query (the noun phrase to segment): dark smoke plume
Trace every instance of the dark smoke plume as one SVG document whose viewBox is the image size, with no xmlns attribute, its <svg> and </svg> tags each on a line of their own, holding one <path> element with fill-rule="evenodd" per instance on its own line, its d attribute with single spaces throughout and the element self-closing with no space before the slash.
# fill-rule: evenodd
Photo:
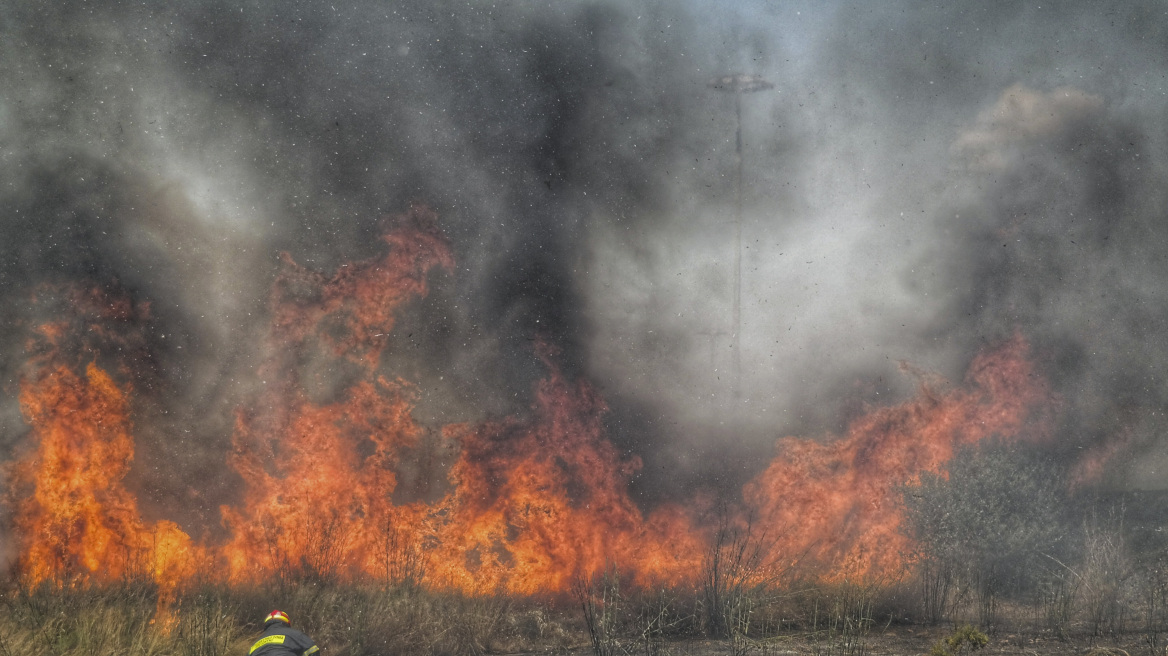
<svg viewBox="0 0 1168 656">
<path fill-rule="evenodd" d="M 187 2 L 156 8 L 109 3 L 8 3 L 0 9 L 1 290 L 7 311 L 0 326 L 5 393 L 0 440 L 11 447 L 25 431 L 15 400 L 26 331 L 45 311 L 30 300 L 40 285 L 70 283 L 113 289 L 151 307 L 145 331 L 151 362 L 137 386 L 138 483 L 160 504 L 192 498 L 207 522 L 233 483 L 222 473 L 234 409 L 256 393 L 257 349 L 267 329 L 267 295 L 283 250 L 303 266 L 327 272 L 377 253 L 383 220 L 417 201 L 434 207 L 453 246 L 457 269 L 434 277 L 432 295 L 405 308 L 386 347 L 385 368 L 419 385 L 418 420 L 430 426 L 526 411 L 533 381 L 545 373 L 532 348 L 538 338 L 558 345 L 566 373 L 594 381 L 611 406 L 610 437 L 646 462 L 637 489 L 646 503 L 697 485 L 734 490 L 768 459 L 776 437 L 836 432 L 868 405 L 890 403 L 913 391 L 900 362 L 956 379 L 977 351 L 1018 331 L 1030 338 L 1065 405 L 1058 457 L 1121 442 L 1106 470 L 1114 485 L 1161 486 L 1163 409 L 1168 396 L 1165 134 L 1168 39 L 1163 6 L 1152 2 L 921 6 L 916 3 L 643 2 L 469 3 Z M 730 331 L 735 204 L 735 100 L 706 86 L 712 77 L 735 71 L 763 75 L 776 89 L 743 97 L 743 398 L 732 399 Z M 157 473 L 161 462 L 176 463 L 200 489 Z"/>
</svg>

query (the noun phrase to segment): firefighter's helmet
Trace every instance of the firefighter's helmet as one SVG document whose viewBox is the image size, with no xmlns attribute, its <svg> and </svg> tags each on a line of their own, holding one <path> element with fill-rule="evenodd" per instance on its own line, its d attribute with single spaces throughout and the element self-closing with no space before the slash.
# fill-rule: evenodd
<svg viewBox="0 0 1168 656">
<path fill-rule="evenodd" d="M 264 625 L 265 627 L 274 622 L 282 622 L 288 626 L 291 627 L 291 622 L 287 614 L 279 610 L 274 610 L 267 615 L 264 621 Z"/>
</svg>

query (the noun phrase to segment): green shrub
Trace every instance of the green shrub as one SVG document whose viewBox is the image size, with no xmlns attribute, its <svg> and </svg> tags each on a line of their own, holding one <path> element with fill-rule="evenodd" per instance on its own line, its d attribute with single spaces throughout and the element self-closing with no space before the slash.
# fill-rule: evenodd
<svg viewBox="0 0 1168 656">
<path fill-rule="evenodd" d="M 955 630 L 954 633 L 935 644 L 930 651 L 930 656 L 955 656 L 963 652 L 968 645 L 969 651 L 975 651 L 987 645 L 989 640 L 987 635 L 970 625 L 963 625 Z"/>
</svg>

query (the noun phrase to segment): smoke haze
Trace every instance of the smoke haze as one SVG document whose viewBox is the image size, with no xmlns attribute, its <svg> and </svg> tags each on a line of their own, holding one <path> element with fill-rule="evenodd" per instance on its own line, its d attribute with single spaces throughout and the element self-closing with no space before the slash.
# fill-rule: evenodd
<svg viewBox="0 0 1168 656">
<path fill-rule="evenodd" d="M 1168 10 L 1155 2 L 941 5 L 913 3 L 689 2 L 426 3 L 190 2 L 155 10 L 112 3 L 7 3 L 0 7 L 0 201 L 0 289 L 6 309 L 0 331 L 5 392 L 0 437 L 11 448 L 25 432 L 16 399 L 28 328 L 45 310 L 30 300 L 42 283 L 81 282 L 119 291 L 150 307 L 138 395 L 136 480 L 159 503 L 191 495 L 158 469 L 166 461 L 199 482 L 205 520 L 232 484 L 222 471 L 235 408 L 254 394 L 279 252 L 324 273 L 377 253 L 384 219 L 419 201 L 435 208 L 454 249 L 455 271 L 433 274 L 431 295 L 406 306 L 388 340 L 383 369 L 418 385 L 417 420 L 430 427 L 526 411 L 542 368 L 531 343 L 540 337 L 559 347 L 564 371 L 593 382 L 611 407 L 609 434 L 618 447 L 645 460 L 635 488 L 645 504 L 699 485 L 733 491 L 758 471 L 781 435 L 821 436 L 840 430 L 865 407 L 901 401 L 917 384 L 901 364 L 956 379 L 980 349 L 1020 333 L 1030 340 L 1063 406 L 1053 458 L 1121 443 L 1105 474 L 1111 485 L 1161 488 L 1168 450 L 1161 436 L 1168 393 L 1168 257 L 1165 119 L 1168 105 Z M 741 97 L 743 150 L 741 399 L 731 395 L 736 120 L 734 96 L 709 88 L 711 78 L 733 72 L 762 75 L 775 87 Z M 346 373 L 325 369 L 311 391 L 325 399 Z"/>
</svg>

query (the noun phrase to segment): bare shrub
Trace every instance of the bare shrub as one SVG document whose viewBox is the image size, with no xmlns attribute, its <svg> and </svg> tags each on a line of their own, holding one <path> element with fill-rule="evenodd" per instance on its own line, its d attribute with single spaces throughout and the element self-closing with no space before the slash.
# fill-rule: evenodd
<svg viewBox="0 0 1168 656">
<path fill-rule="evenodd" d="M 305 551 L 292 571 L 300 582 L 322 585 L 334 585 L 340 581 L 346 565 L 351 542 L 346 525 L 335 508 L 326 513 L 313 514 L 304 528 L 305 536 Z"/>
<path fill-rule="evenodd" d="M 470 598 L 450 595 L 444 598 L 447 604 L 440 614 L 451 624 L 439 636 L 432 649 L 433 654 L 446 654 L 480 656 L 488 652 L 499 637 L 501 628 L 506 624 L 505 619 L 513 604 L 513 600 L 501 594 L 486 597 Z"/>
<path fill-rule="evenodd" d="M 425 568 L 421 547 L 413 537 L 411 532 L 399 530 L 391 521 L 387 521 L 381 530 L 381 538 L 376 547 L 375 552 L 384 572 L 384 583 L 387 587 L 400 586 L 415 590 L 420 587 L 425 577 Z"/>
<path fill-rule="evenodd" d="M 991 628 L 998 622 L 1001 600 L 1035 595 L 1053 568 L 1044 554 L 1062 559 L 1066 544 L 1062 537 L 1069 532 L 1061 508 L 1062 492 L 1057 483 L 1061 478 L 1053 465 L 1023 449 L 994 442 L 960 450 L 949 463 L 949 473 L 923 474 L 919 483 L 905 488 L 906 518 L 904 529 L 920 548 L 917 576 L 922 586 L 923 615 L 932 621 L 957 614 L 965 602 L 971 602 L 979 625 Z M 1074 598 L 1062 589 L 1050 588 L 1048 598 L 1060 603 Z"/>
<path fill-rule="evenodd" d="M 591 575 L 583 575 L 576 583 L 574 592 L 580 606 L 591 645 L 596 656 L 615 656 L 622 651 L 619 626 L 623 603 L 621 596 L 619 572 L 614 568 L 606 568 L 602 571 Z"/>
<path fill-rule="evenodd" d="M 570 626 L 565 621 L 564 615 L 552 607 L 539 603 L 529 602 L 519 605 L 508 614 L 504 638 L 500 646 L 505 653 L 540 651 L 549 651 L 562 652 L 577 644 L 580 637 L 578 624 L 574 623 Z"/>
<path fill-rule="evenodd" d="M 1083 602 L 1092 635 L 1116 634 L 1123 631 L 1129 613 L 1133 567 L 1123 530 L 1123 510 L 1113 511 L 1105 522 L 1094 515 L 1084 522 L 1084 555 L 1080 570 L 1082 575 Z"/>
<path fill-rule="evenodd" d="M 951 558 L 921 550 L 914 559 L 916 564 L 915 580 L 918 587 L 921 611 L 924 620 L 930 624 L 938 624 L 949 616 L 954 601 L 954 594 L 957 581 L 957 564 Z"/>
<path fill-rule="evenodd" d="M 641 591 L 637 605 L 637 616 L 635 622 L 635 637 L 641 654 L 645 656 L 659 656 L 665 653 L 668 639 L 691 634 L 696 626 L 696 618 L 691 610 L 687 609 L 681 598 L 682 592 L 662 587 L 657 587 L 651 590 Z"/>
<path fill-rule="evenodd" d="M 719 514 L 719 524 L 703 561 L 702 597 L 706 632 L 712 638 L 732 638 L 736 636 L 749 636 L 752 614 L 778 590 L 784 576 L 795 566 L 790 562 L 779 560 L 775 537 L 757 529 L 750 515 L 738 520 L 725 507 Z"/>
<path fill-rule="evenodd" d="M 1152 654 L 1163 654 L 1167 652 L 1163 634 L 1168 628 L 1168 554 L 1162 551 L 1148 557 L 1142 566 L 1143 575 L 1140 579 L 1139 584 L 1144 613 L 1143 631 L 1144 641 Z"/>
<path fill-rule="evenodd" d="M 867 639 L 874 622 L 874 605 L 881 586 L 876 582 L 859 583 L 846 581 L 840 584 L 829 586 L 813 591 L 815 596 L 812 623 L 813 653 L 817 656 L 863 656 L 868 653 Z"/>
<path fill-rule="evenodd" d="M 223 591 L 212 589 L 205 589 L 185 595 L 177 606 L 178 620 L 173 636 L 180 653 L 184 656 L 224 656 L 228 654 L 233 643 L 241 637 L 243 632 L 236 618 L 235 608 L 227 599 Z"/>
<path fill-rule="evenodd" d="M 1075 571 L 1065 567 L 1060 567 L 1048 570 L 1040 580 L 1037 587 L 1037 617 L 1039 628 L 1050 632 L 1063 641 L 1068 638 L 1071 623 L 1074 618 L 1076 601 L 1082 584 L 1082 577 Z"/>
<path fill-rule="evenodd" d="M 312 515 L 303 523 L 291 528 L 265 525 L 260 542 L 265 552 L 262 562 L 269 583 L 278 589 L 280 598 L 288 596 L 301 586 L 331 587 L 340 583 L 347 572 L 352 544 L 352 536 L 348 526 L 337 509 Z"/>
</svg>

